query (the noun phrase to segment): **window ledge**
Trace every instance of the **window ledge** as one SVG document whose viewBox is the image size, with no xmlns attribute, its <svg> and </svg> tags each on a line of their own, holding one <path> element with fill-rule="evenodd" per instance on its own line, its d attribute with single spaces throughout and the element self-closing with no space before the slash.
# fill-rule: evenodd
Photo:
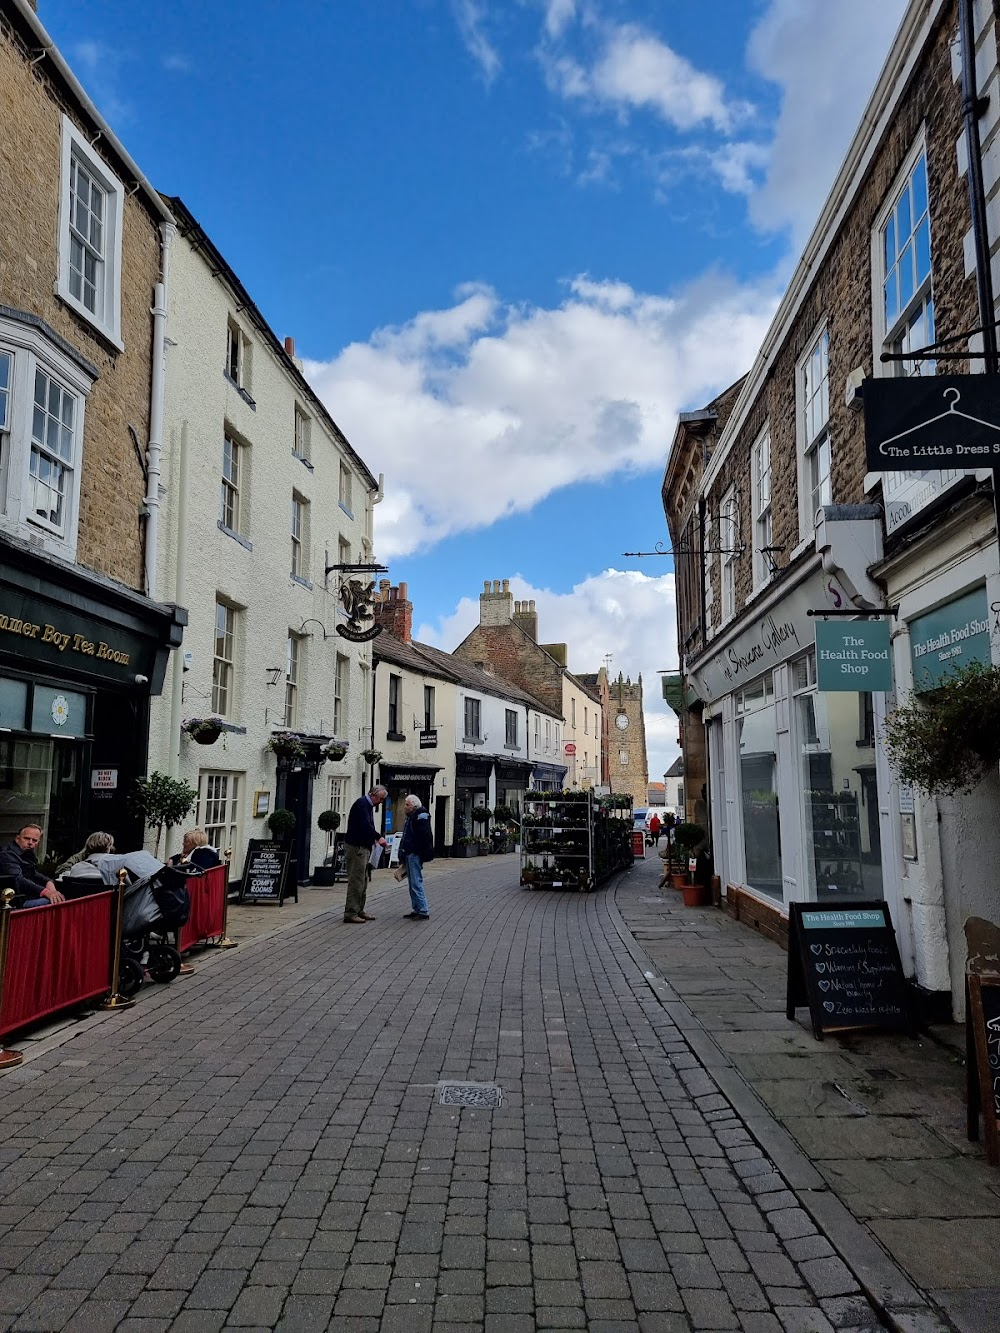
<svg viewBox="0 0 1000 1333">
<path fill-rule="evenodd" d="M 291 573 L 290 578 L 292 582 L 308 590 L 313 590 L 313 583 L 308 579 L 302 576 Z"/>
<path fill-rule="evenodd" d="M 303 455 L 296 453 L 293 448 L 292 453 L 293 458 L 303 464 L 311 474 L 315 470 L 313 465 L 309 458 Z"/>
<path fill-rule="evenodd" d="M 55 294 L 62 303 L 100 336 L 103 341 L 118 352 L 125 352 L 125 346 L 121 340 L 117 329 L 98 320 L 88 308 L 70 293 L 71 292 L 58 281 L 55 288 Z"/>
<path fill-rule="evenodd" d="M 797 546 L 792 550 L 789 556 L 789 565 L 807 552 L 815 548 L 815 532 L 813 531 L 799 542 Z"/>
<path fill-rule="evenodd" d="M 522 748 L 516 743 L 512 744 L 508 743 L 505 743 L 503 748 L 510 751 L 518 751 Z"/>
<path fill-rule="evenodd" d="M 386 740 L 394 742 L 405 742 L 407 736 L 403 733 L 396 732 L 389 730 L 386 734 Z"/>
<path fill-rule="evenodd" d="M 220 531 L 237 542 L 247 550 L 251 552 L 253 548 L 251 542 L 224 524 L 222 520 L 217 520 L 217 526 Z"/>
<path fill-rule="evenodd" d="M 354 518 L 354 513 L 350 508 L 341 501 L 338 502 L 338 507 L 353 520 Z"/>
<path fill-rule="evenodd" d="M 245 388 L 239 384 L 232 377 L 224 368 L 222 372 L 224 378 L 230 386 L 234 388 L 239 395 L 252 411 L 256 411 L 256 402 Z"/>
<path fill-rule="evenodd" d="M 476 745 L 480 745 L 484 743 L 483 738 L 481 737 L 463 736 L 463 744 Z"/>
</svg>

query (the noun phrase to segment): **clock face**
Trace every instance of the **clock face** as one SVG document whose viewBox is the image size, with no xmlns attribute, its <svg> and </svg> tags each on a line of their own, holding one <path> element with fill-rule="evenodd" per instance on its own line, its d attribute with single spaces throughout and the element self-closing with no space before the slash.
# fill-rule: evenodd
<svg viewBox="0 0 1000 1333">
<path fill-rule="evenodd" d="M 615 724 L 619 730 L 624 731 L 628 729 L 629 725 L 629 717 L 623 712 L 616 715 Z"/>
</svg>

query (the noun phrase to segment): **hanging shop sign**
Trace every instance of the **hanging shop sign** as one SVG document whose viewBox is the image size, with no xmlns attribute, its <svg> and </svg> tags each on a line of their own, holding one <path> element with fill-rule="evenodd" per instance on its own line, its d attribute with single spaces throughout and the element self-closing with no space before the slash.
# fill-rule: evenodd
<svg viewBox="0 0 1000 1333">
<path fill-rule="evenodd" d="M 817 620 L 815 638 L 816 646 L 817 686 L 820 691 L 839 692 L 865 691 L 886 693 L 892 689 L 892 678 L 889 621 L 881 618 L 873 620 Z"/>
<path fill-rule="evenodd" d="M 983 375 L 935 375 L 865 379 L 863 386 L 867 466 L 870 471 L 943 470 L 1000 466 L 1000 395 L 994 377 Z"/>
<path fill-rule="evenodd" d="M 909 629 L 914 689 L 918 692 L 932 690 L 957 668 L 976 662 L 990 663 L 991 657 L 989 611 L 985 587 L 981 587 L 909 622 Z"/>
<path fill-rule="evenodd" d="M 374 611 L 373 607 L 375 583 L 371 580 L 366 584 L 358 579 L 345 579 L 340 586 L 340 598 L 347 616 L 347 624 L 336 626 L 337 635 L 356 643 L 371 641 L 382 632 L 382 626 L 374 622 Z"/>
<path fill-rule="evenodd" d="M 436 748 L 438 743 L 438 734 L 437 729 L 422 729 L 419 733 L 419 749 Z"/>
<path fill-rule="evenodd" d="M 825 1031 L 877 1028 L 895 1030 L 912 1028 L 903 969 L 888 908 L 884 901 L 865 901 L 847 906 L 843 904 L 789 903 L 789 930 L 786 1017 L 794 1022 L 796 1007 L 808 1005 L 815 1039 L 822 1040 Z"/>
<path fill-rule="evenodd" d="M 572 756 L 576 754 L 577 750 L 576 744 L 572 742 L 564 744 L 564 753 L 569 756 Z"/>
</svg>

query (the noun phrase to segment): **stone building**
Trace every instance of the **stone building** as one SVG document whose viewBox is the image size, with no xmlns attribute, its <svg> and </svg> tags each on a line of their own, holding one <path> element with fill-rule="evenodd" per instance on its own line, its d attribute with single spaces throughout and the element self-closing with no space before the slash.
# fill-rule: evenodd
<svg viewBox="0 0 1000 1333">
<path fill-rule="evenodd" d="M 544 705 L 549 715 L 562 719 L 563 739 L 562 749 L 550 755 L 549 773 L 535 765 L 536 785 L 549 788 L 562 781 L 575 788 L 587 788 L 600 783 L 603 759 L 600 697 L 569 670 L 567 644 L 538 643 L 538 619 L 534 601 L 514 602 L 508 580 L 484 581 L 484 590 L 480 595 L 480 624 L 454 649 L 454 655 L 477 666 L 488 666 L 497 677 L 516 685 Z"/>
<path fill-rule="evenodd" d="M 632 795 L 634 808 L 646 808 L 649 779 L 643 708 L 643 686 L 641 673 L 635 683 L 620 673 L 617 681 L 611 681 L 609 692 L 611 712 L 608 766 L 609 784 L 613 792 Z"/>
<path fill-rule="evenodd" d="M 175 227 L 169 210 L 94 106 L 26 0 L 0 0 L 0 198 L 4 200 L 0 245 L 0 692 L 3 716 L 0 757 L 4 772 L 16 774 L 0 814 L 0 840 L 31 819 L 44 826 L 43 855 L 57 860 L 78 849 L 89 829 L 106 827 L 125 846 L 139 844 L 143 830 L 127 804 L 135 778 L 145 772 L 150 699 L 161 691 L 168 653 L 181 641 L 184 612 L 155 600 L 160 497 L 158 483 L 168 258 Z"/>
<path fill-rule="evenodd" d="M 180 199 L 170 200 L 180 230 L 172 254 L 163 475 L 165 520 L 160 548 L 161 581 L 190 612 L 183 662 L 176 659 L 153 717 L 150 754 L 156 766 L 188 781 L 199 791 L 195 817 L 218 848 L 231 847 L 239 870 L 249 838 L 267 837 L 266 816 L 278 807 L 294 811 L 297 872 L 303 880 L 328 851 L 329 837 L 315 825 L 320 811 L 333 807 L 344 815 L 367 778 L 361 752 L 371 745 L 371 643 L 356 640 L 339 592 L 348 574 L 337 566 L 372 563 L 372 515 L 381 487 L 303 376 L 291 339 L 278 340 L 234 271 Z M 210 746 L 200 743 L 191 726 L 208 717 L 222 720 L 223 737 Z M 297 742 L 284 757 L 270 749 L 279 733 L 293 733 Z M 343 759 L 323 760 L 324 745 L 334 739 L 349 746 Z"/>
<path fill-rule="evenodd" d="M 758 355 L 746 378 L 701 413 L 687 414 L 678 424 L 663 486 L 670 540 L 685 553 L 678 567 L 678 611 L 682 674 L 671 699 L 683 721 L 686 802 L 704 777 L 710 800 L 712 851 L 731 909 L 777 939 L 785 938 L 789 902 L 885 898 L 891 908 L 905 970 L 928 1007 L 940 1000 L 960 1014 L 968 916 L 1000 917 L 994 886 L 1000 866 L 999 782 L 994 775 L 962 801 L 924 798 L 899 786 L 878 739 L 887 711 L 920 687 L 913 668 L 934 626 L 969 646 L 967 657 L 1000 661 L 992 605 L 1000 603 L 1000 580 L 989 470 L 868 471 L 861 409 L 865 379 L 981 370 L 978 308 L 967 179 L 969 152 L 962 126 L 960 6 L 952 0 L 912 0 L 855 136 Z M 815 625 L 823 614 L 853 610 L 890 625 L 893 690 L 846 690 L 818 680 Z M 987 193 L 998 194 L 996 139 L 1000 117 L 996 15 L 977 4 L 975 37 Z M 918 353 L 944 339 L 949 361 Z M 996 208 L 991 202 L 989 246 L 997 251 Z M 969 634 L 969 626 L 988 622 L 993 633 Z"/>
</svg>

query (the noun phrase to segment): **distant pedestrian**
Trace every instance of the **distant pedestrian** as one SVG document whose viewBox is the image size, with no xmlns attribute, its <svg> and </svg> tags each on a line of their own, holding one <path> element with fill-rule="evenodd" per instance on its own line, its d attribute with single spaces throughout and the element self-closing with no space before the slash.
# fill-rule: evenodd
<svg viewBox="0 0 1000 1333">
<path fill-rule="evenodd" d="M 384 800 L 388 792 L 383 786 L 376 786 L 366 795 L 359 798 L 351 806 L 345 838 L 345 857 L 347 873 L 347 891 L 344 922 L 350 924 L 359 924 L 376 919 L 365 912 L 371 851 L 375 845 L 386 846 L 388 841 L 377 832 L 374 822 L 374 811 Z"/>
<path fill-rule="evenodd" d="M 657 814 L 654 813 L 649 822 L 649 831 L 652 838 L 654 846 L 658 846 L 658 841 L 661 831 L 661 822 Z"/>
<path fill-rule="evenodd" d="M 434 857 L 434 842 L 429 813 L 423 808 L 419 797 L 411 794 L 405 800 L 406 821 L 399 849 L 400 860 L 406 867 L 412 911 L 405 918 L 411 920 L 429 920 L 429 912 L 422 875 L 422 865 Z"/>
</svg>

